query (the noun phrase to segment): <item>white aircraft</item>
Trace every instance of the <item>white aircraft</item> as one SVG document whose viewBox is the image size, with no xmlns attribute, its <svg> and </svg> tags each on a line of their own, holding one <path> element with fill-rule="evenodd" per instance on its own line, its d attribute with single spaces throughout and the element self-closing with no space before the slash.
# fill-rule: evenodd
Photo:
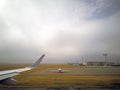
<svg viewBox="0 0 120 90">
<path fill-rule="evenodd" d="M 67 72 L 70 70 L 65 70 L 61 68 L 59 68 L 51 71 L 61 73 Z"/>
<path fill-rule="evenodd" d="M 13 76 L 19 75 L 20 72 L 22 72 L 30 70 L 36 68 L 40 63 L 44 57 L 46 55 L 42 55 L 34 64 L 28 67 L 18 69 L 8 70 L 0 71 L 0 84 L 16 84 L 16 80 L 12 79 Z"/>
</svg>

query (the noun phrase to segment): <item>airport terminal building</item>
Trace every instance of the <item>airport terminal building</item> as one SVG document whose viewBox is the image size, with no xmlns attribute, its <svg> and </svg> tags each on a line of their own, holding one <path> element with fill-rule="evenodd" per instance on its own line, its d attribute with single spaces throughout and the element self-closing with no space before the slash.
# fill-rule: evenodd
<svg viewBox="0 0 120 90">
<path fill-rule="evenodd" d="M 81 63 L 85 66 L 111 66 L 115 63 L 112 62 L 109 62 L 99 61 L 88 61 Z"/>
</svg>

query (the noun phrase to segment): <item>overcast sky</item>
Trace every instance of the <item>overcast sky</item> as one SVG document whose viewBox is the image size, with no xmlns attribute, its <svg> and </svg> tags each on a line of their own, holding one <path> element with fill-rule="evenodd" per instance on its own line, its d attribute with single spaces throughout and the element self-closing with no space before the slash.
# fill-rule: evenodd
<svg viewBox="0 0 120 90">
<path fill-rule="evenodd" d="M 40 57 L 41 54 L 46 54 L 46 56 L 42 63 L 59 63 L 76 62 L 96 60 L 99 61 L 104 60 L 103 53 L 108 53 L 107 59 L 110 61 L 116 61 L 120 60 L 120 0 L 0 0 L 0 63 L 29 63 L 33 62 Z"/>
</svg>

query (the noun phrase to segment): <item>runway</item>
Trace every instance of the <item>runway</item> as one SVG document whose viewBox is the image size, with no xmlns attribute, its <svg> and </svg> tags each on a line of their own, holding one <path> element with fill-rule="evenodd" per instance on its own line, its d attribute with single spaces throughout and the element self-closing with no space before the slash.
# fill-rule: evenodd
<svg viewBox="0 0 120 90">
<path fill-rule="evenodd" d="M 31 71 L 24 73 L 20 73 L 22 74 L 15 77 L 17 81 L 20 81 L 17 83 L 19 84 L 14 87 L 10 88 L 6 86 L 4 88 L 1 84 L 0 90 L 35 90 L 101 90 L 100 88 L 102 88 L 102 90 L 118 90 L 120 89 L 120 67 L 113 67 L 109 66 L 105 67 L 90 67 L 78 66 L 60 65 L 43 65 L 37 68 L 32 71 Z M 61 68 L 64 70 L 68 70 L 66 73 L 66 71 L 61 73 L 52 71 L 54 70 L 58 70 L 56 69 Z M 92 87 L 92 89 L 90 88 L 88 87 Z M 24 87 L 29 86 L 26 88 Z M 50 87 L 52 88 L 49 88 Z M 112 89 L 113 88 L 115 89 Z"/>
<path fill-rule="evenodd" d="M 65 72 L 61 73 L 64 75 L 69 75 L 67 74 L 74 75 L 120 75 L 120 67 L 81 67 L 77 68 L 62 68 L 69 71 Z M 53 72 L 52 70 L 58 69 L 56 68 L 46 68 L 48 69 L 43 69 L 43 70 L 32 73 L 30 75 L 46 74 L 55 74 L 56 73 L 57 75 L 57 72 Z"/>
</svg>

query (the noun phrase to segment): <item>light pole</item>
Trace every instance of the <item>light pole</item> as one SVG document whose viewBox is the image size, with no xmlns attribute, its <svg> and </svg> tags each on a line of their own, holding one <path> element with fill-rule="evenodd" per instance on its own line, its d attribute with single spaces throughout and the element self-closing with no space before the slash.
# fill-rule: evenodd
<svg viewBox="0 0 120 90">
<path fill-rule="evenodd" d="M 103 53 L 104 58 L 105 56 L 105 62 L 107 59 L 108 54 L 107 53 Z"/>
<path fill-rule="evenodd" d="M 105 67 L 107 64 L 107 60 L 106 62 L 108 54 L 107 53 L 103 53 L 103 55 L 105 58 Z"/>
</svg>

